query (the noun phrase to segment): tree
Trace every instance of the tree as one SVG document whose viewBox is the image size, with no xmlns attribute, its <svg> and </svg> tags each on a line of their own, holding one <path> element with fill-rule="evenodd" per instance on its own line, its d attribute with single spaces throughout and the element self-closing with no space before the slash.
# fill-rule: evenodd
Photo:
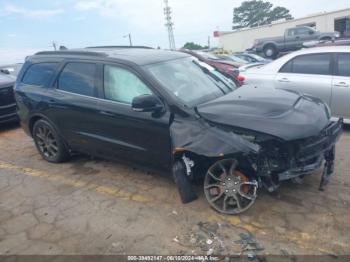
<svg viewBox="0 0 350 262">
<path fill-rule="evenodd" d="M 284 19 L 289 20 L 293 18 L 290 12 L 287 8 L 278 6 L 273 8 L 273 4 L 269 2 L 265 2 L 261 0 L 253 0 L 249 1 L 243 1 L 240 7 L 234 8 L 233 13 L 233 30 L 237 29 L 253 27 L 269 24 L 280 19 Z"/>
<path fill-rule="evenodd" d="M 202 46 L 198 44 L 196 44 L 192 42 L 187 42 L 183 47 L 184 49 L 195 50 L 207 49 L 210 47 L 206 46 Z"/>
</svg>

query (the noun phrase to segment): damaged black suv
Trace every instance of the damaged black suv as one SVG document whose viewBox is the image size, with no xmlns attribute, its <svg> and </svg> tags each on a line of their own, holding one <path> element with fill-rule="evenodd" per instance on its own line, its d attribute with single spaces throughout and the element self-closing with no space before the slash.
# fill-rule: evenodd
<svg viewBox="0 0 350 262">
<path fill-rule="evenodd" d="M 197 197 L 191 186 L 191 181 L 196 178 L 204 178 L 204 191 L 209 204 L 218 211 L 228 214 L 236 214 L 246 210 L 255 202 L 258 188 L 263 187 L 270 191 L 276 190 L 282 181 L 291 179 L 298 180 L 324 165 L 320 186 L 321 191 L 327 183 L 334 167 L 335 145 L 342 131 L 342 120 L 331 122 L 329 107 L 319 99 L 295 92 L 246 86 L 240 88 L 211 67 L 184 53 L 138 48 L 111 48 L 106 47 L 52 52 L 40 52 L 27 58 L 17 79 L 15 90 L 18 112 L 24 130 L 34 139 L 36 147 L 44 159 L 51 162 L 63 162 L 75 151 L 110 159 L 117 159 L 173 175 L 183 202 L 189 202 Z"/>
</svg>

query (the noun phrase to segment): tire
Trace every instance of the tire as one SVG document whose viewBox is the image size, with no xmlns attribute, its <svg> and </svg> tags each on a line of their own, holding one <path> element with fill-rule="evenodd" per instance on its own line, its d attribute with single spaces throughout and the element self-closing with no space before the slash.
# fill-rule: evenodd
<svg viewBox="0 0 350 262">
<path fill-rule="evenodd" d="M 186 204 L 197 199 L 198 198 L 192 187 L 191 181 L 189 179 L 186 174 L 184 164 L 180 161 L 176 161 L 173 167 L 173 176 L 176 184 L 178 188 L 179 193 L 182 203 Z"/>
<path fill-rule="evenodd" d="M 270 44 L 265 47 L 264 46 L 263 52 L 265 57 L 268 58 L 273 58 L 273 59 L 277 57 L 278 52 L 275 46 Z"/>
<path fill-rule="evenodd" d="M 66 161 L 70 156 L 66 146 L 63 140 L 59 135 L 53 126 L 48 122 L 44 120 L 39 120 L 34 124 L 32 133 L 35 144 L 37 149 L 42 157 L 47 161 L 53 163 L 60 163 Z"/>
</svg>

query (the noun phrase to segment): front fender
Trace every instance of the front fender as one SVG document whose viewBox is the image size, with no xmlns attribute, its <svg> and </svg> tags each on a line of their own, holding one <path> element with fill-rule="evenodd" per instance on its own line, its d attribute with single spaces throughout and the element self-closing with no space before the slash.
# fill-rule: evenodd
<svg viewBox="0 0 350 262">
<path fill-rule="evenodd" d="M 225 131 L 217 127 L 211 126 L 202 119 L 194 120 L 178 119 L 174 119 L 170 126 L 170 133 L 172 141 L 173 150 L 185 150 L 194 153 L 194 154 L 209 157 L 221 157 L 224 155 L 229 155 L 238 153 L 247 154 L 257 154 L 261 147 L 244 139 L 240 136 L 232 132 Z"/>
</svg>

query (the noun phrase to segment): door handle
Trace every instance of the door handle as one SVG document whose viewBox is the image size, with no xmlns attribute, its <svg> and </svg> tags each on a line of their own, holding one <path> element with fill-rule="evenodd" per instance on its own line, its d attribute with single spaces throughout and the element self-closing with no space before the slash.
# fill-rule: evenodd
<svg viewBox="0 0 350 262">
<path fill-rule="evenodd" d="M 282 78 L 277 81 L 282 82 L 286 82 L 286 83 L 291 81 L 287 78 Z"/>
<path fill-rule="evenodd" d="M 341 87 L 350 87 L 348 86 L 350 85 L 345 82 L 339 82 L 335 84 L 334 85 L 334 86 Z"/>
<path fill-rule="evenodd" d="M 114 114 L 112 112 L 108 111 L 100 111 L 101 114 L 108 116 L 114 116 Z"/>
</svg>

